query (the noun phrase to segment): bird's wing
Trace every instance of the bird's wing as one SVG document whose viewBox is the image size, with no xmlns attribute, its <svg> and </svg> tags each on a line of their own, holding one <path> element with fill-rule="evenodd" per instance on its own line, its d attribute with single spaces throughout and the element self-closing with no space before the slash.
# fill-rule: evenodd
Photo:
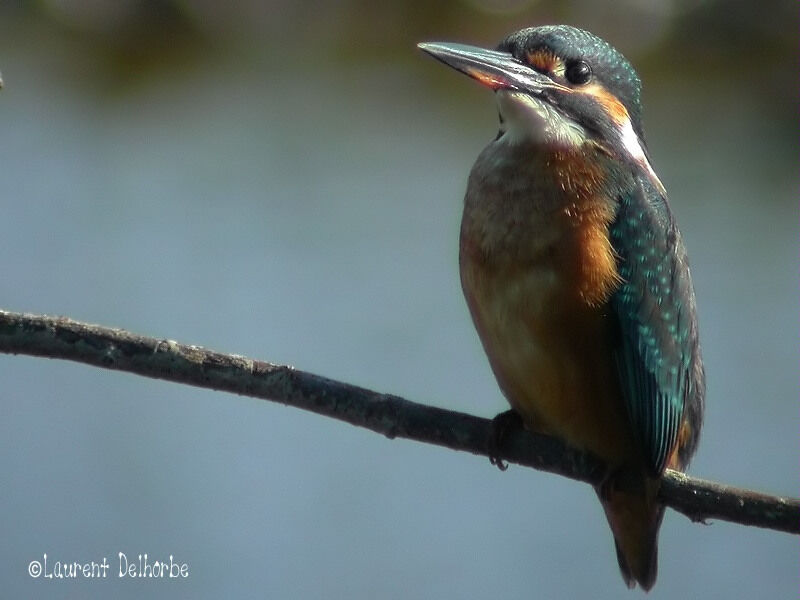
<svg viewBox="0 0 800 600">
<path fill-rule="evenodd" d="M 649 182 L 639 180 L 633 191 L 620 197 L 619 209 L 610 231 L 611 242 L 618 256 L 618 268 L 622 282 L 610 301 L 618 323 L 618 337 L 615 344 L 614 353 L 623 395 L 634 434 L 642 449 L 646 464 L 652 475 L 658 476 L 662 473 L 675 446 L 685 409 L 694 390 L 695 381 L 692 375 L 695 360 L 699 360 L 694 296 L 685 249 L 665 199 Z"/>
</svg>

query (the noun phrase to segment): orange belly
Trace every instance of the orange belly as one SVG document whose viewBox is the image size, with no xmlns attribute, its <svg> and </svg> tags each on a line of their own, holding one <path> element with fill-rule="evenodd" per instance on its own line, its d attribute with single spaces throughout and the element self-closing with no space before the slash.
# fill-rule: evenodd
<svg viewBox="0 0 800 600">
<path fill-rule="evenodd" d="M 521 267 L 494 263 L 489 265 L 462 246 L 461 263 L 462 285 L 474 322 L 499 385 L 513 408 L 522 415 L 529 428 L 560 437 L 574 447 L 589 450 L 612 464 L 624 462 L 634 455 L 633 444 L 610 350 L 610 322 L 605 305 L 591 306 L 550 260 L 544 260 Z"/>
</svg>

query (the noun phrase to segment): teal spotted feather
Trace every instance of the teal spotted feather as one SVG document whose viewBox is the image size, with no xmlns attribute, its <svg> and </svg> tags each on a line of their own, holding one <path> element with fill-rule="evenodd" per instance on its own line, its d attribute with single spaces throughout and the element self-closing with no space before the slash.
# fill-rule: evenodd
<svg viewBox="0 0 800 600">
<path fill-rule="evenodd" d="M 702 403 L 704 388 L 702 367 L 699 351 L 693 292 L 685 248 L 666 200 L 648 180 L 639 179 L 631 192 L 620 196 L 617 216 L 610 229 L 611 242 L 618 256 L 618 270 L 623 282 L 610 300 L 619 326 L 614 352 L 623 395 L 634 434 L 643 451 L 647 468 L 654 477 L 662 473 L 675 447 L 685 412 Z"/>
</svg>

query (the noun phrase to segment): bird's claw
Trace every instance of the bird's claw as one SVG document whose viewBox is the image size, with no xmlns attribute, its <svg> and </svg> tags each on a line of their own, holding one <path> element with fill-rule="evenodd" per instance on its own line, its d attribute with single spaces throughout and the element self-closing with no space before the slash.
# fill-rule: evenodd
<svg viewBox="0 0 800 600">
<path fill-rule="evenodd" d="M 500 448 L 508 436 L 513 430 L 523 428 L 523 423 L 519 413 L 513 410 L 508 410 L 497 415 L 492 419 L 491 426 L 491 430 L 488 441 L 488 454 L 491 464 L 498 467 L 502 471 L 508 470 L 508 464 L 500 455 Z"/>
</svg>

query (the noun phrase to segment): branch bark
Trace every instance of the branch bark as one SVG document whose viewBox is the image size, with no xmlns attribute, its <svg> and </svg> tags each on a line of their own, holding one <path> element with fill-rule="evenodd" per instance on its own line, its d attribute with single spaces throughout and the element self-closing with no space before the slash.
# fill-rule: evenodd
<svg viewBox="0 0 800 600">
<path fill-rule="evenodd" d="M 56 317 L 0 311 L 0 352 L 64 359 L 171 381 L 275 401 L 337 419 L 378 432 L 390 438 L 402 437 L 487 457 L 492 421 L 470 415 L 415 403 L 396 396 L 379 393 L 284 366 L 212 351 L 199 347 Z M 659 499 L 696 522 L 713 518 L 800 535 L 800 500 L 763 494 L 690 477 L 682 473 L 667 471 L 663 478 Z M 503 444 L 500 455 L 507 461 L 598 485 L 604 474 L 604 464 L 594 456 L 571 449 L 555 438 L 521 431 L 511 434 Z"/>
</svg>

